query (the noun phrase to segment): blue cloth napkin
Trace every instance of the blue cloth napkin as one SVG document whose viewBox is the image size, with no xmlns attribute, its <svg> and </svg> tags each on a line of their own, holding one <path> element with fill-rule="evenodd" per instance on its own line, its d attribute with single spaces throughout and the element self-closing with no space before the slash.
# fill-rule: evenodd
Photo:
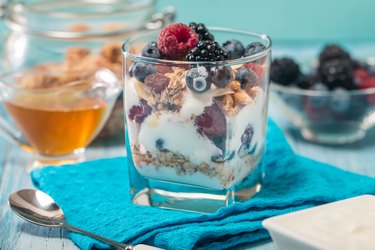
<svg viewBox="0 0 375 250">
<path fill-rule="evenodd" d="M 215 213 L 209 214 L 199 214 L 177 211 L 172 211 L 149 207 L 143 207 L 132 205 L 129 198 L 128 179 L 125 158 L 106 159 L 59 167 L 49 167 L 33 171 L 31 175 L 34 185 L 52 196 L 61 206 L 68 222 L 73 225 L 115 240 L 135 244 L 144 243 L 167 249 L 224 249 L 265 239 L 270 236 L 261 224 L 262 220 L 269 217 L 363 194 L 375 194 L 375 179 L 347 172 L 334 167 L 305 158 L 294 154 L 281 131 L 271 120 L 268 126 L 266 156 L 266 174 L 262 190 L 254 197 L 248 201 L 223 208 Z M 71 239 L 82 249 L 107 248 L 107 246 L 91 238 L 70 232 Z"/>
</svg>

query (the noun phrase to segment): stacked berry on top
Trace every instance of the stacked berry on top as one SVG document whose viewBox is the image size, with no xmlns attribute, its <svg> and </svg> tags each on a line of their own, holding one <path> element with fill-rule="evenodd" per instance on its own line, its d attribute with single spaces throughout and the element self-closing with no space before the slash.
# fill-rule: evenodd
<svg viewBox="0 0 375 250">
<path fill-rule="evenodd" d="M 304 75 L 300 70 L 299 66 L 293 59 L 285 57 L 276 59 L 272 62 L 271 71 L 271 80 L 276 83 L 286 86 L 295 86 L 303 89 L 320 90 L 334 90 L 336 89 L 351 90 L 371 88 L 375 88 L 375 75 L 372 75 L 367 68 L 363 66 L 351 57 L 348 52 L 338 45 L 333 44 L 324 47 L 319 56 L 319 64 L 316 71 L 308 75 Z"/>
<path fill-rule="evenodd" d="M 191 22 L 189 25 L 178 23 L 171 24 L 162 29 L 158 37 L 158 41 L 150 41 L 141 52 L 141 56 L 150 58 L 196 62 L 215 62 L 235 59 L 256 54 L 265 49 L 264 44 L 257 42 L 252 42 L 245 47 L 240 41 L 233 39 L 227 41 L 220 45 L 209 31 L 204 24 Z M 261 80 L 262 71 L 261 67 L 254 64 L 249 63 L 235 73 L 235 77 L 233 77 L 233 69 L 229 66 L 208 66 L 191 68 L 186 76 L 186 83 L 188 88 L 193 92 L 198 94 L 203 93 L 210 89 L 212 84 L 219 88 L 225 88 L 234 80 L 239 81 L 243 90 L 253 86 Z M 131 77 L 134 77 L 141 82 L 145 82 L 149 75 L 160 73 L 164 73 L 162 67 L 157 70 L 153 65 L 139 62 L 132 66 L 129 73 Z"/>
<path fill-rule="evenodd" d="M 220 46 L 218 42 L 216 42 L 214 36 L 209 31 L 204 24 L 192 22 L 188 25 L 177 23 L 172 24 L 162 29 L 158 37 L 158 41 L 152 41 L 142 50 L 142 56 L 160 59 L 195 61 L 220 61 L 239 58 L 243 56 L 249 56 L 257 53 L 266 48 L 262 43 L 256 42 L 252 42 L 245 47 L 240 41 L 234 39 L 226 41 Z"/>
</svg>

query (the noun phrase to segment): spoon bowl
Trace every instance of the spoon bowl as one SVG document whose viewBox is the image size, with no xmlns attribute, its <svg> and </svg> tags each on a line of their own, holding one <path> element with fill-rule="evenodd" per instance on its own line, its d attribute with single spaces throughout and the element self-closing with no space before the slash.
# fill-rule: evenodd
<svg viewBox="0 0 375 250">
<path fill-rule="evenodd" d="M 30 189 L 25 189 L 12 193 L 9 198 L 9 204 L 12 210 L 20 217 L 32 223 L 43 226 L 52 227 L 60 227 L 75 233 L 83 234 L 108 244 L 114 246 L 118 249 L 125 250 L 159 250 L 161 249 L 152 246 L 141 244 L 134 246 L 115 241 L 70 225 L 66 222 L 63 211 L 57 203 L 47 194 L 41 191 Z"/>
<path fill-rule="evenodd" d="M 50 196 L 43 192 L 36 190 L 28 189 L 24 189 L 12 194 L 9 198 L 9 204 L 12 210 L 18 215 L 22 218 L 28 221 L 38 225 L 50 227 L 60 227 L 64 225 L 65 221 L 64 213 L 59 206 Z"/>
</svg>

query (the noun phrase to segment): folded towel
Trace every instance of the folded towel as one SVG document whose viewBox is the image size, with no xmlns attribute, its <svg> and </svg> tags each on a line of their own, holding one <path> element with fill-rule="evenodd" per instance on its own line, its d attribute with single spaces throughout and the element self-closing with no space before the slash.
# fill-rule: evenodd
<svg viewBox="0 0 375 250">
<path fill-rule="evenodd" d="M 269 234 L 261 225 L 262 220 L 269 217 L 363 194 L 375 194 L 375 179 L 347 172 L 334 167 L 305 158 L 294 154 L 281 131 L 271 120 L 268 126 L 265 166 L 266 175 L 261 191 L 250 200 L 223 208 L 213 214 L 200 214 L 147 207 L 135 206 L 130 201 L 126 157 L 106 159 L 59 167 L 48 167 L 33 171 L 31 175 L 34 185 L 52 196 L 63 209 L 68 223 L 103 236 L 119 241 L 134 244 L 144 243 L 167 249 L 223 249 L 254 242 L 268 238 Z M 104 244 L 85 236 L 74 233 L 69 233 L 71 238 L 81 249 L 104 248 L 109 247 Z"/>
</svg>

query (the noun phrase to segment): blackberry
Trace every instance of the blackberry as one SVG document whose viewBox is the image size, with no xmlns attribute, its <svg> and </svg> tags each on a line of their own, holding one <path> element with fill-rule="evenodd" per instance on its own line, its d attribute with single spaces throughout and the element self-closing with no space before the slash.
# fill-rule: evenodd
<svg viewBox="0 0 375 250">
<path fill-rule="evenodd" d="M 289 85 L 295 81 L 296 81 L 301 72 L 300 71 L 298 64 L 296 64 L 293 60 L 289 58 L 286 57 L 282 58 L 273 60 L 271 67 L 270 74 L 271 81 L 275 82 L 282 85 Z"/>
<path fill-rule="evenodd" d="M 352 66 L 350 60 L 344 60 L 334 59 L 336 60 L 331 60 L 324 63 L 319 67 L 319 72 L 323 83 L 327 85 L 328 88 L 332 90 L 332 89 L 340 87 L 350 90 L 351 89 L 355 89 L 356 87 L 354 80 Z"/>
<path fill-rule="evenodd" d="M 350 60 L 350 56 L 348 52 L 343 49 L 343 48 L 336 44 L 333 44 L 325 46 L 319 56 L 319 60 L 320 64 L 322 64 L 328 61 L 336 59 L 349 60 Z"/>
<path fill-rule="evenodd" d="M 207 40 L 214 41 L 214 36 L 211 34 L 203 23 L 199 23 L 191 22 L 189 25 L 189 27 L 193 29 L 198 35 L 200 39 L 198 40 Z"/>
<path fill-rule="evenodd" d="M 194 48 L 189 51 L 186 57 L 187 61 L 220 61 L 228 59 L 228 55 L 226 51 L 223 50 L 217 42 L 215 42 L 207 40 L 208 41 L 199 41 L 197 45 Z"/>
</svg>

